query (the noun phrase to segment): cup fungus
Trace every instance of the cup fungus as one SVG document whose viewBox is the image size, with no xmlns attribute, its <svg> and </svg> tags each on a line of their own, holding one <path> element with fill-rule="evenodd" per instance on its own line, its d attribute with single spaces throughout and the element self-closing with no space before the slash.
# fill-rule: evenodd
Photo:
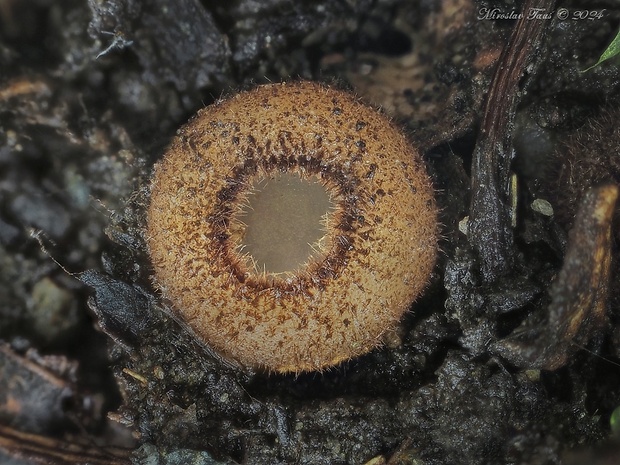
<svg viewBox="0 0 620 465">
<path fill-rule="evenodd" d="M 299 82 L 264 85 L 204 108 L 180 130 L 153 175 L 148 213 L 147 242 L 157 285 L 179 318 L 204 342 L 219 353 L 247 366 L 279 372 L 317 371 L 366 352 L 379 345 L 383 334 L 394 327 L 426 285 L 435 262 L 437 243 L 437 214 L 431 184 L 419 155 L 400 131 L 385 117 L 347 93 L 317 83 Z"/>
</svg>

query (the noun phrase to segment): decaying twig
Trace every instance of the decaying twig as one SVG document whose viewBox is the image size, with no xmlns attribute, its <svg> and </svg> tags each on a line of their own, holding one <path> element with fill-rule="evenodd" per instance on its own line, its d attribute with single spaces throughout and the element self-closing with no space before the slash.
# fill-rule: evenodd
<svg viewBox="0 0 620 465">
<path fill-rule="evenodd" d="M 39 435 L 22 432 L 0 425 L 0 459 L 5 458 L 10 462 L 14 460 L 26 463 L 38 464 L 71 465 L 130 465 L 129 451 L 123 449 L 111 448 L 102 449 L 67 442 Z"/>
<path fill-rule="evenodd" d="M 524 6 L 522 18 L 517 23 L 509 42 L 503 51 L 492 80 L 486 102 L 484 115 L 472 162 L 472 197 L 468 230 L 470 242 L 479 255 L 482 276 L 485 282 L 493 283 L 510 271 L 513 260 L 513 239 L 509 216 L 509 192 L 510 164 L 513 157 L 512 139 L 512 128 L 516 106 L 519 100 L 519 94 L 522 77 L 527 74 L 531 74 L 539 56 L 538 51 L 542 43 L 548 20 L 529 18 L 529 12 L 536 10 L 548 13 L 554 10 L 555 0 L 528 0 Z"/>
</svg>

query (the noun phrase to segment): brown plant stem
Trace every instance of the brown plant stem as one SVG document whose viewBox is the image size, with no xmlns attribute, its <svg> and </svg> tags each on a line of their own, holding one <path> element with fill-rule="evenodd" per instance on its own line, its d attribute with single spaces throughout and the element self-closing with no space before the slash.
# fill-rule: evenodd
<svg viewBox="0 0 620 465">
<path fill-rule="evenodd" d="M 508 43 L 503 50 L 491 83 L 485 106 L 480 132 L 474 152 L 472 164 L 472 196 L 468 232 L 470 242 L 479 255 L 482 278 L 487 283 L 494 283 L 501 277 L 508 274 L 513 264 L 513 236 L 509 214 L 509 192 L 510 166 L 514 153 L 512 145 L 512 133 L 515 110 L 519 101 L 523 77 L 530 74 L 539 61 L 541 47 L 549 20 L 529 19 L 527 14 L 534 9 L 548 13 L 553 12 L 556 0 L 527 0 L 524 6 L 522 17 L 518 21 Z"/>
<path fill-rule="evenodd" d="M 92 465 L 130 465 L 129 455 L 131 451 L 122 449 L 102 448 L 90 447 L 30 433 L 21 432 L 5 426 L 0 425 L 0 458 L 6 456 L 10 459 L 21 460 L 25 463 L 40 464 L 71 465 L 87 464 Z"/>
</svg>

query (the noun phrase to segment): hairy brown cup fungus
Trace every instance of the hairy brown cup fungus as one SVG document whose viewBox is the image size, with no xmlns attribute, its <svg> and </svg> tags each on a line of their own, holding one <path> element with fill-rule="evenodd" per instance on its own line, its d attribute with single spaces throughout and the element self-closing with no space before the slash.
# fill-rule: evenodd
<svg viewBox="0 0 620 465">
<path fill-rule="evenodd" d="M 425 286 L 436 260 L 437 220 L 432 187 L 418 153 L 387 118 L 345 93 L 313 82 L 264 85 L 203 109 L 180 130 L 155 171 L 148 214 L 147 241 L 157 284 L 179 317 L 214 350 L 247 366 L 282 372 L 296 372 L 321 369 L 364 353 L 379 345 L 383 334 L 394 326 Z"/>
</svg>

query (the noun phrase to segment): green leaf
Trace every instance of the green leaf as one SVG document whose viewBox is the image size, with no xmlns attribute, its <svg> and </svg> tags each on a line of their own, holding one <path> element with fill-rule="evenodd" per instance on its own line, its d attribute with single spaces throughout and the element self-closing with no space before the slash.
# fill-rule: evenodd
<svg viewBox="0 0 620 465">
<path fill-rule="evenodd" d="M 610 424 L 612 432 L 616 435 L 620 434 L 620 407 L 616 407 L 616 408 L 612 413 L 610 419 Z"/>
<path fill-rule="evenodd" d="M 609 45 L 606 49 L 601 55 L 598 60 L 595 64 L 582 71 L 582 72 L 586 72 L 599 65 L 604 61 L 609 59 L 620 54 L 620 32 L 619 30 L 616 36 Z"/>
</svg>

